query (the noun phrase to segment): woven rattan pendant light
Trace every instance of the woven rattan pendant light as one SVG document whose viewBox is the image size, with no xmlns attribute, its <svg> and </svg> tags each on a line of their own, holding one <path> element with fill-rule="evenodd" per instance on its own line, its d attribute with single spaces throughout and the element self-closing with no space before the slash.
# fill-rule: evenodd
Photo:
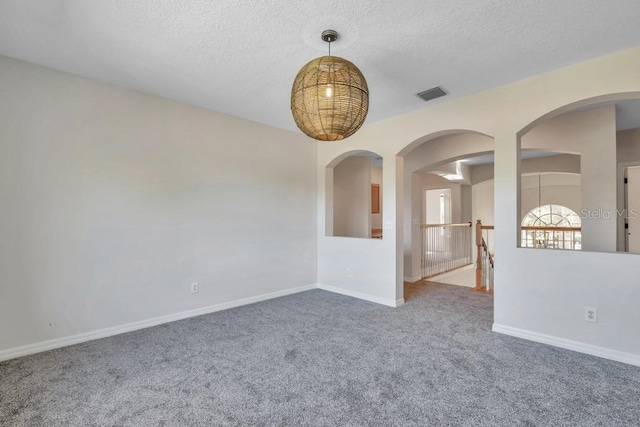
<svg viewBox="0 0 640 427">
<path fill-rule="evenodd" d="M 365 78 L 358 68 L 348 60 L 330 55 L 330 44 L 338 38 L 337 31 L 327 30 L 322 33 L 322 39 L 329 44 L 329 56 L 323 56 L 315 59 L 306 64 L 298 73 L 294 81 L 291 94 L 291 108 L 294 119 L 300 130 L 310 137 L 321 141 L 338 141 L 346 138 L 355 133 L 362 125 L 368 112 L 369 96 L 368 88 Z"/>
</svg>

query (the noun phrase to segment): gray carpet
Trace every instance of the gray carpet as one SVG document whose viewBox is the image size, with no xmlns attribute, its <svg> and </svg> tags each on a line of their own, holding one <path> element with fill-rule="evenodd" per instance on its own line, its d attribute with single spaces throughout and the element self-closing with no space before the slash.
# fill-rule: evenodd
<svg viewBox="0 0 640 427">
<path fill-rule="evenodd" d="M 408 426 L 453 425 L 473 426 L 522 425 L 583 426 L 640 426 L 640 368 L 491 333 L 492 297 L 453 286 L 428 284 L 425 292 L 397 310 L 317 290 L 0 363 L 0 426 Z"/>
</svg>

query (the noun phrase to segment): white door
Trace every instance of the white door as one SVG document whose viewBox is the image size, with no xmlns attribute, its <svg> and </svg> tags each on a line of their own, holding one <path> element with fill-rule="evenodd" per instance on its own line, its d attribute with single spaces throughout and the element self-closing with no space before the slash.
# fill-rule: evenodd
<svg viewBox="0 0 640 427">
<path fill-rule="evenodd" d="M 627 168 L 626 175 L 627 179 L 626 192 L 626 198 L 627 202 L 626 209 L 626 216 L 628 225 L 627 234 L 627 251 L 631 253 L 640 253 L 640 166 Z"/>
</svg>

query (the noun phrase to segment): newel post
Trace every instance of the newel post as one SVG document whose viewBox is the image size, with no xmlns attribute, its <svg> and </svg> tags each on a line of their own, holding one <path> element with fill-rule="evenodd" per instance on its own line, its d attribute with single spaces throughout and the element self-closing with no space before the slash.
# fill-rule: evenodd
<svg viewBox="0 0 640 427">
<path fill-rule="evenodd" d="M 478 219 L 476 225 L 476 234 L 475 238 L 477 249 L 476 276 L 476 288 L 482 288 L 482 225 L 481 220 Z"/>
</svg>

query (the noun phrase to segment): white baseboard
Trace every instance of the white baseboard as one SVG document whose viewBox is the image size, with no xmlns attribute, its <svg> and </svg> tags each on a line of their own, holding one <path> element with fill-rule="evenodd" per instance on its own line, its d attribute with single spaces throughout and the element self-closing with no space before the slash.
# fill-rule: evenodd
<svg viewBox="0 0 640 427">
<path fill-rule="evenodd" d="M 507 326 L 496 324 L 494 323 L 492 329 L 495 332 L 549 345 L 595 356 L 637 366 L 640 366 L 640 355 L 614 350 L 607 348 L 566 339 Z"/>
<path fill-rule="evenodd" d="M 176 321 L 220 311 L 268 300 L 318 288 L 328 291 L 392 307 L 397 307 L 404 304 L 404 298 L 396 301 L 377 297 L 366 294 L 350 291 L 328 285 L 312 284 L 299 287 L 256 296 L 195 309 L 116 326 L 65 337 L 35 343 L 0 351 L 0 361 L 7 360 L 90 341 Z"/>
<path fill-rule="evenodd" d="M 407 282 L 412 283 L 417 282 L 423 279 L 422 278 L 421 276 L 415 276 L 413 277 L 405 277 L 403 278 L 404 282 Z"/>
<path fill-rule="evenodd" d="M 59 348 L 133 331 L 202 315 L 233 308 L 306 291 L 317 288 L 317 284 L 312 284 L 242 299 L 167 315 L 144 320 L 127 324 L 97 330 L 66 337 L 45 341 L 0 351 L 0 361 L 6 360 Z"/>
<path fill-rule="evenodd" d="M 320 289 L 331 292 L 360 299 L 392 307 L 397 307 L 404 304 L 404 299 L 396 300 L 387 299 L 374 296 L 367 294 L 344 289 L 333 286 L 321 284 L 319 284 L 316 286 Z"/>
</svg>

